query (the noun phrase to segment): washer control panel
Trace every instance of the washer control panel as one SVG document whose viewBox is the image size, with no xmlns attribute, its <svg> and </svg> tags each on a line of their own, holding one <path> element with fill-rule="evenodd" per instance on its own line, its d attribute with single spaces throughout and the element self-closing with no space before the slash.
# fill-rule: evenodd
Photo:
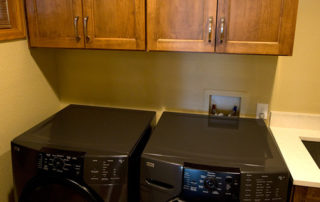
<svg viewBox="0 0 320 202">
<path fill-rule="evenodd" d="M 39 153 L 38 158 L 38 169 L 44 172 L 48 172 L 53 173 L 64 175 L 71 177 L 80 177 L 82 176 L 83 166 L 83 153 L 64 151 L 60 150 L 44 149 Z"/>
<path fill-rule="evenodd" d="M 84 176 L 87 183 L 92 184 L 120 184 L 125 178 L 127 167 L 127 158 L 125 157 L 89 157 L 85 159 L 85 172 Z"/>
<path fill-rule="evenodd" d="M 260 173 L 247 173 L 242 175 L 242 179 L 243 185 L 241 188 L 241 201 L 247 202 L 262 201 L 285 201 L 287 197 L 289 178 L 288 174 L 282 173 L 274 173 L 270 174 Z"/>
<path fill-rule="evenodd" d="M 239 201 L 240 183 L 240 172 L 235 172 L 233 168 L 231 172 L 229 169 L 218 168 L 204 167 L 202 168 L 198 166 L 186 167 L 184 168 L 182 197 L 189 200 L 195 201 L 199 200 L 218 201 Z"/>
</svg>

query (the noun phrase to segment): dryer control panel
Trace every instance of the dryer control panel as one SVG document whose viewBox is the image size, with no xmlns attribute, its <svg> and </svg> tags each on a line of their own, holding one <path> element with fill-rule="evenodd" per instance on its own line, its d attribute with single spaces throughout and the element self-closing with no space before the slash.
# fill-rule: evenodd
<svg viewBox="0 0 320 202">
<path fill-rule="evenodd" d="M 194 165 L 184 166 L 183 185 L 182 198 L 194 201 L 200 200 L 204 201 L 208 200 L 209 201 L 239 201 L 240 183 L 240 172 L 238 172 L 234 169 L 220 168 L 216 168 L 205 166 Z"/>
<path fill-rule="evenodd" d="M 98 157 L 89 157 L 85 158 L 84 167 L 85 172 L 84 174 L 84 178 L 87 183 L 92 184 L 106 184 L 113 185 L 123 183 L 123 182 L 126 178 L 125 176 L 128 171 L 128 166 L 127 158 L 125 157 L 120 157 L 104 156 L 106 157 L 100 156 L 96 156 Z"/>
<path fill-rule="evenodd" d="M 82 176 L 83 168 L 83 153 L 58 150 L 48 149 L 42 149 L 38 156 L 38 169 L 44 172 L 48 172 L 62 175 L 70 177 L 80 177 Z"/>
</svg>

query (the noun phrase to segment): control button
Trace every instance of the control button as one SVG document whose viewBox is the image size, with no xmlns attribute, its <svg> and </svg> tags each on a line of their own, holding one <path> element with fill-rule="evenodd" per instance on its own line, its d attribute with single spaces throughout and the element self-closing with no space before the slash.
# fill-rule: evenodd
<svg viewBox="0 0 320 202">
<path fill-rule="evenodd" d="M 226 184 L 226 190 L 228 191 L 232 188 L 230 184 Z"/>
<path fill-rule="evenodd" d="M 121 165 L 124 161 L 124 159 L 120 159 L 118 160 Z"/>
<path fill-rule="evenodd" d="M 233 178 L 231 176 L 227 176 L 225 179 L 225 182 L 231 184 L 233 182 Z"/>
<path fill-rule="evenodd" d="M 221 194 L 217 191 L 213 191 L 212 194 L 214 195 L 218 195 Z"/>
<path fill-rule="evenodd" d="M 191 192 L 192 191 L 196 191 L 195 192 L 197 191 L 197 187 L 190 187 Z"/>
<path fill-rule="evenodd" d="M 208 177 L 204 180 L 204 184 L 205 188 L 213 190 L 211 189 L 214 189 L 216 186 L 216 182 L 214 177 Z"/>
<path fill-rule="evenodd" d="M 93 174 L 98 174 L 100 172 L 97 170 L 91 170 L 90 172 Z"/>
<path fill-rule="evenodd" d="M 56 158 L 53 160 L 53 164 L 56 169 L 63 169 L 64 165 L 64 160 L 60 158 Z"/>
<path fill-rule="evenodd" d="M 107 174 L 102 173 L 101 176 L 103 177 L 107 177 Z"/>
</svg>

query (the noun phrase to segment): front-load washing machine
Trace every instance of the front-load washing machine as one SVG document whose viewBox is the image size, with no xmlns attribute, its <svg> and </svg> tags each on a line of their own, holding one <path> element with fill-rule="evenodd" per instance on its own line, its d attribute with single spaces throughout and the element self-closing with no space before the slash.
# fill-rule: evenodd
<svg viewBox="0 0 320 202">
<path fill-rule="evenodd" d="M 185 201 L 200 202 L 198 201 L 237 202 L 271 201 L 284 202 L 289 201 L 290 187 L 290 175 L 283 158 L 273 137 L 263 120 L 244 118 L 219 118 L 202 115 L 187 114 L 164 112 L 141 156 L 141 177 L 140 182 L 141 202 L 165 202 L 170 201 L 174 202 Z"/>
<path fill-rule="evenodd" d="M 154 123 L 155 112 L 76 105 L 71 105 L 14 139 L 11 144 L 12 148 L 12 158 L 15 192 L 17 201 L 22 202 L 111 202 L 138 201 L 138 185 L 139 157 L 148 139 Z"/>
</svg>

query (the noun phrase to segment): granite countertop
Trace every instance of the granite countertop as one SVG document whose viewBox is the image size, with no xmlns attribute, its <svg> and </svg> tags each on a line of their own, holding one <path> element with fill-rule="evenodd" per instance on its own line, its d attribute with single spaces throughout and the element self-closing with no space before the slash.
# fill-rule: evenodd
<svg viewBox="0 0 320 202">
<path fill-rule="evenodd" d="M 320 188 L 320 170 L 305 146 L 301 140 L 320 142 L 320 115 L 306 114 L 302 114 L 282 112 L 272 112 L 270 123 L 270 128 L 274 137 L 279 147 L 284 158 L 288 168 L 292 176 L 294 185 Z"/>
</svg>

